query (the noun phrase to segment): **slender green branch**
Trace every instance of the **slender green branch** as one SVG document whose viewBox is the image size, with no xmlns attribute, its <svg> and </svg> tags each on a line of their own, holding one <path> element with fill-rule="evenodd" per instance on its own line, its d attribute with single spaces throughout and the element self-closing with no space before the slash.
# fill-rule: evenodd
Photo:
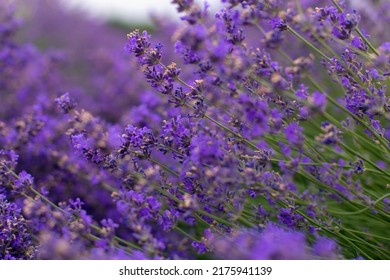
<svg viewBox="0 0 390 280">
<path fill-rule="evenodd" d="M 319 55 L 325 59 L 329 62 L 331 62 L 331 59 L 320 50 L 316 47 L 310 42 L 305 38 L 302 36 L 292 28 L 289 26 L 287 26 L 288 31 L 289 31 L 295 36 L 302 41 L 314 51 Z"/>
<path fill-rule="evenodd" d="M 370 209 L 383 200 L 384 198 L 389 197 L 390 197 L 390 193 L 388 193 L 375 200 L 372 204 L 372 205 L 366 207 L 360 210 L 353 212 L 345 212 L 329 211 L 330 213 L 338 215 L 344 215 L 346 216 L 359 214 L 364 212 Z"/>
</svg>

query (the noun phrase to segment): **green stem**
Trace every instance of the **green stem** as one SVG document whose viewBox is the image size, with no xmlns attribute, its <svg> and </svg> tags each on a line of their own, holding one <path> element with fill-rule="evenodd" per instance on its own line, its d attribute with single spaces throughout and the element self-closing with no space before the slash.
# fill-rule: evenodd
<svg viewBox="0 0 390 280">
<path fill-rule="evenodd" d="M 355 230 L 347 228 L 342 228 L 342 229 L 347 231 L 352 232 L 359 234 L 365 235 L 371 237 L 379 239 L 381 239 L 385 240 L 390 241 L 390 238 L 376 235 L 369 233 Z"/>
<path fill-rule="evenodd" d="M 377 166 L 376 164 L 369 159 L 365 157 L 364 157 L 360 154 L 343 143 L 340 142 L 339 145 L 341 146 L 350 153 L 355 156 L 362 159 L 363 160 L 368 163 L 379 172 L 380 172 L 384 175 L 390 178 L 390 173 L 389 173 L 386 171 Z"/>
<path fill-rule="evenodd" d="M 194 241 L 199 242 L 199 240 L 189 234 L 179 227 L 177 226 L 175 226 L 172 228 L 186 236 Z"/>
<path fill-rule="evenodd" d="M 329 62 L 331 62 L 331 59 L 320 50 L 316 47 L 310 42 L 305 38 L 295 31 L 294 29 L 289 26 L 287 26 L 288 31 L 292 32 L 291 33 L 302 41 L 313 50 L 318 54 Z"/>
<path fill-rule="evenodd" d="M 327 211 L 333 214 L 340 215 L 344 215 L 346 216 L 359 214 L 364 212 L 370 209 L 380 202 L 385 198 L 390 196 L 390 193 L 388 193 L 375 200 L 372 204 L 372 205 L 366 207 L 360 210 L 353 212 L 343 212 L 331 211 Z"/>
</svg>

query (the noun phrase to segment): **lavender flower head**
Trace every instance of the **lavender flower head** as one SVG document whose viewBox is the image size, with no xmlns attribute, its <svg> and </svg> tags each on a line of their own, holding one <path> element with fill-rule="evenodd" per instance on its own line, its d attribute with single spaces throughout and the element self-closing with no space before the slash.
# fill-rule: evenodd
<svg viewBox="0 0 390 280">
<path fill-rule="evenodd" d="M 383 0 L 375 1 L 364 9 L 354 5 L 355 1 L 269 0 L 261 1 L 221 0 L 222 8 L 215 13 L 209 7 L 192 0 L 172 0 L 180 16 L 180 23 L 157 17 L 147 31 L 134 30 L 126 36 L 116 24 L 97 23 L 80 13 L 69 12 L 55 1 L 43 6 L 40 0 L 16 1 L 15 12 L 0 1 L 0 259 L 238 259 L 390 259 L 390 244 L 388 238 L 390 160 L 390 100 L 388 92 L 390 69 L 390 38 L 386 29 L 377 22 L 390 22 L 389 5 Z M 18 6 L 33 9 L 34 13 L 19 12 Z M 22 25 L 17 17 L 24 17 L 29 24 Z"/>
<path fill-rule="evenodd" d="M 324 258 L 331 259 L 337 257 L 337 244 L 330 240 L 325 238 L 320 238 L 312 248 L 309 246 L 303 233 L 278 226 L 275 224 L 270 223 L 263 229 L 259 231 L 251 230 L 241 230 L 226 236 L 218 237 L 214 236 L 206 242 L 212 252 L 221 259 L 241 259 L 264 260 L 299 260 L 318 258 Z"/>
<path fill-rule="evenodd" d="M 19 259 L 23 260 L 35 258 L 37 253 L 37 246 L 34 244 L 32 236 L 27 225 L 27 222 L 21 214 L 21 209 L 14 203 L 7 202 L 5 195 L 0 194 L 0 259 Z"/>
</svg>

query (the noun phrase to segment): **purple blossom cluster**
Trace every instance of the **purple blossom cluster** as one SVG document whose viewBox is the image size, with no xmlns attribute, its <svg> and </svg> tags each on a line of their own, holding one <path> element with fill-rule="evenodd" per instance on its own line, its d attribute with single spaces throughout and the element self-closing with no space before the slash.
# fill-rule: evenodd
<svg viewBox="0 0 390 280">
<path fill-rule="evenodd" d="M 279 259 L 292 260 L 319 259 L 339 259 L 340 257 L 336 242 L 325 237 L 318 237 L 311 247 L 307 246 L 304 233 L 282 228 L 274 224 L 270 223 L 264 229 L 258 230 L 242 230 L 233 232 L 227 236 L 215 236 L 209 232 L 205 233 L 204 241 L 215 253 L 218 258 L 225 259 L 269 260 L 281 260 Z"/>
<path fill-rule="evenodd" d="M 390 214 L 390 99 L 388 91 L 390 66 L 390 39 L 384 28 L 372 22 L 390 18 L 384 9 L 387 1 L 374 1 L 365 9 L 355 6 L 354 1 L 222 0 L 219 12 L 194 0 L 172 0 L 182 18 L 180 24 L 157 17 L 155 26 L 146 31 L 136 29 L 128 34 L 112 25 L 95 22 L 78 13 L 66 12 L 54 1 L 42 7 L 41 0 L 15 2 L 15 6 L 0 3 L 0 259 L 367 259 L 390 259 L 390 244 L 388 235 Z M 27 14 L 24 24 L 16 15 L 19 8 L 33 9 L 36 14 Z M 51 26 L 51 30 L 42 31 L 39 26 Z"/>
</svg>

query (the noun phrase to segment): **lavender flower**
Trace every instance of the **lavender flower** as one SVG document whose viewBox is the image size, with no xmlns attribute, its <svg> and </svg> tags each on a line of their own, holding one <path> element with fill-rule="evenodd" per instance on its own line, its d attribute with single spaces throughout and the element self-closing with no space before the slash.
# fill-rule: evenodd
<svg viewBox="0 0 390 280">
<path fill-rule="evenodd" d="M 296 259 L 323 258 L 331 258 L 335 257 L 337 253 L 335 244 L 330 241 L 325 239 L 321 239 L 314 245 L 312 254 L 308 249 L 304 234 L 294 231 L 284 229 L 274 224 L 270 224 L 264 229 L 259 232 L 253 231 L 245 231 L 237 232 L 227 236 L 215 237 L 206 240 L 206 242 L 213 252 L 219 257 L 225 259 L 284 259 L 291 260 Z M 198 244 L 197 247 L 201 248 Z"/>
<path fill-rule="evenodd" d="M 0 194 L 0 259 L 33 259 L 36 257 L 37 249 L 36 244 L 34 244 L 32 236 L 27 225 L 27 223 L 21 213 L 21 209 L 14 203 L 8 202 L 3 194 Z"/>
<path fill-rule="evenodd" d="M 390 69 L 390 38 L 386 29 L 377 22 L 389 22 L 387 1 L 377 1 L 364 9 L 341 2 L 273 0 L 259 1 L 222 0 L 223 7 L 216 14 L 192 0 L 172 1 L 181 15 L 181 24 L 162 18 L 156 18 L 154 27 L 144 31 L 134 30 L 124 41 L 122 30 L 64 10 L 55 0 L 42 7 L 39 0 L 32 0 L 22 5 L 35 13 L 18 13 L 0 3 L 0 83 L 2 103 L 0 114 L 0 259 L 183 259 L 212 258 L 229 259 L 386 259 L 390 258 L 388 238 L 389 198 L 390 108 L 387 86 Z M 24 26 L 15 15 L 27 15 Z"/>
</svg>

